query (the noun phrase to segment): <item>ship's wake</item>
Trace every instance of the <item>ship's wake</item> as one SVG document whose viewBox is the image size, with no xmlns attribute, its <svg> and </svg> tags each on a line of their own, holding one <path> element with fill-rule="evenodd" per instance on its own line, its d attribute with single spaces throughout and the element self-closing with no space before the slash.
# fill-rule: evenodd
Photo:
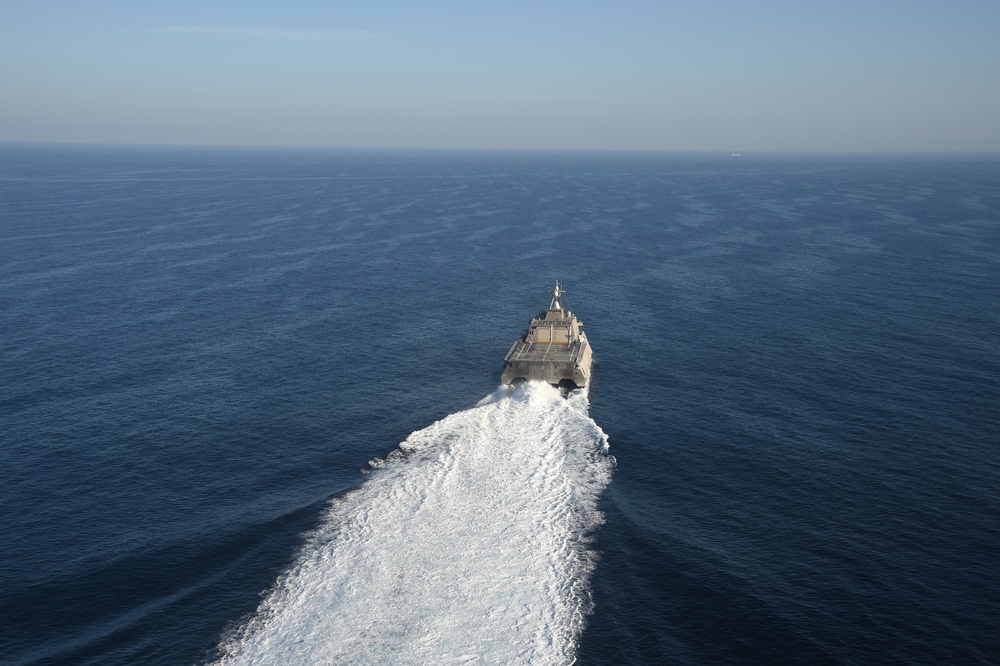
<svg viewBox="0 0 1000 666">
<path fill-rule="evenodd" d="M 412 435 L 386 460 L 373 460 L 374 471 L 362 486 L 333 502 L 293 568 L 279 579 L 249 623 L 222 642 L 223 664 L 265 663 L 334 664 L 570 663 L 590 606 L 588 579 L 596 561 L 588 540 L 601 520 L 597 499 L 610 480 L 614 461 L 607 453 L 607 437 L 589 416 L 586 392 L 576 391 L 565 400 L 549 385 L 532 383 L 514 389 L 502 388 L 471 409 L 450 416 Z"/>
</svg>

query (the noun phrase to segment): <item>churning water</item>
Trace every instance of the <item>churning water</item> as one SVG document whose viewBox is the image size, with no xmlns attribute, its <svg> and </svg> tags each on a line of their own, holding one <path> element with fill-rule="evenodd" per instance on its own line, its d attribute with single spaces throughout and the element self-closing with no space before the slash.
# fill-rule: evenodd
<svg viewBox="0 0 1000 666">
<path fill-rule="evenodd" d="M 515 390 L 500 389 L 476 407 L 454 414 L 412 435 L 386 460 L 372 461 L 375 470 L 361 487 L 334 501 L 291 570 L 283 576 L 246 628 L 226 641 L 223 663 L 354 664 L 395 663 L 467 663 L 472 662 L 561 664 L 571 661 L 591 603 L 588 580 L 595 558 L 587 544 L 601 517 L 596 502 L 610 478 L 613 459 L 603 453 L 608 446 L 603 431 L 588 417 L 585 393 L 564 400 L 556 389 L 543 384 L 527 384 Z"/>
</svg>

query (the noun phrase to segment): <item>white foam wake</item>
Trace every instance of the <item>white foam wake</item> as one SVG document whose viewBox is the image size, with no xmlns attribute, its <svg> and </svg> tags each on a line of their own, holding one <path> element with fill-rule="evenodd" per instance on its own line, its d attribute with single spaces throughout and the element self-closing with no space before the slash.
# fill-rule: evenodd
<svg viewBox="0 0 1000 666">
<path fill-rule="evenodd" d="M 515 390 L 502 388 L 469 410 L 452 415 L 410 436 L 387 461 L 372 461 L 376 469 L 361 487 L 334 501 L 294 567 L 278 581 L 249 623 L 222 643 L 223 664 L 453 664 L 457 663 L 524 664 L 566 664 L 574 660 L 575 644 L 590 608 L 588 579 L 595 562 L 588 538 L 602 518 L 596 502 L 610 479 L 614 460 L 606 454 L 607 437 L 588 415 L 586 393 L 576 392 L 565 401 L 553 387 L 528 383 Z"/>
</svg>

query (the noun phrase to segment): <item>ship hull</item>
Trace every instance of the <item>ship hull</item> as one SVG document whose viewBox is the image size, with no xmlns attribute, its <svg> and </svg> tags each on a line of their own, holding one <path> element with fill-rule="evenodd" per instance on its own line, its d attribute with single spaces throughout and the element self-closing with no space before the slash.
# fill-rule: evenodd
<svg viewBox="0 0 1000 666">
<path fill-rule="evenodd" d="M 574 388 L 582 388 L 589 383 L 592 361 L 592 352 L 586 337 L 581 333 L 581 341 L 562 345 L 556 344 L 534 343 L 520 340 L 514 344 L 506 356 L 501 381 L 505 384 L 515 384 L 525 381 L 543 381 L 553 385 Z"/>
</svg>

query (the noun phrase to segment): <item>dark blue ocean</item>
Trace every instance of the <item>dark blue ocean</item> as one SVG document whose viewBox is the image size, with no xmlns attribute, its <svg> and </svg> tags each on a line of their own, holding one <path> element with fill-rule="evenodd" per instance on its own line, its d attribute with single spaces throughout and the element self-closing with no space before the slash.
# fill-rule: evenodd
<svg viewBox="0 0 1000 666">
<path fill-rule="evenodd" d="M 397 152 L 65 147 L 6 144 L 0 155 L 0 664 L 362 664 L 998 664 L 1000 653 L 1000 159 L 972 158 Z M 554 278 L 566 282 L 569 305 L 584 322 L 596 359 L 590 388 L 564 398 L 544 386 L 498 389 L 502 357 L 547 299 Z"/>
</svg>

